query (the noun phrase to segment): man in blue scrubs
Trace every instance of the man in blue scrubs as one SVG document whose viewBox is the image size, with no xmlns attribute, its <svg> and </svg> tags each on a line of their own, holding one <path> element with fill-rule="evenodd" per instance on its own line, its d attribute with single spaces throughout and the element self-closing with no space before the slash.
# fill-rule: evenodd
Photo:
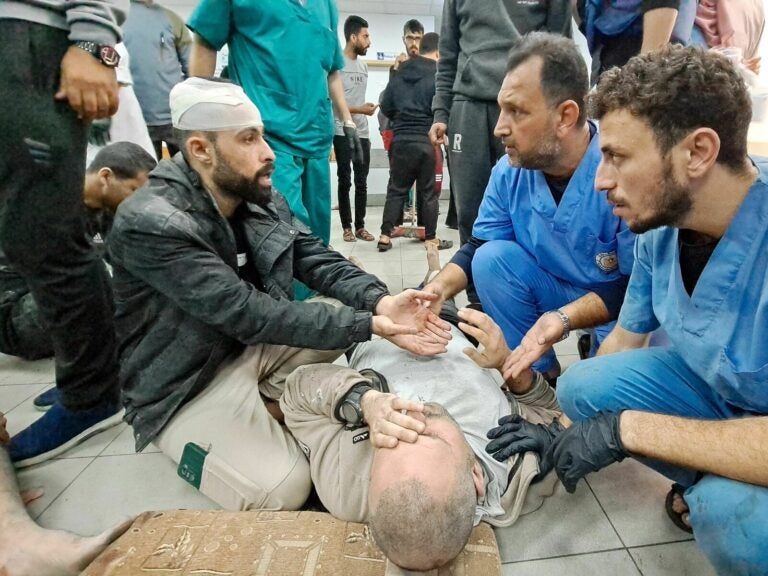
<svg viewBox="0 0 768 576">
<path fill-rule="evenodd" d="M 330 198 L 331 192 L 329 158 L 334 132 L 331 101 L 338 111 L 338 116 L 344 123 L 344 132 L 354 156 L 362 161 L 362 149 L 344 97 L 344 90 L 339 71 L 344 68 L 343 53 L 337 37 L 338 12 L 334 0 L 275 0 L 255 2 L 239 2 L 232 0 L 201 0 L 187 24 L 195 32 L 189 72 L 193 76 L 213 77 L 217 51 L 227 44 L 229 49 L 229 74 L 270 121 L 265 136 L 275 155 L 273 185 L 285 196 L 294 214 L 327 244 L 330 238 Z"/>
<path fill-rule="evenodd" d="M 498 96 L 501 113 L 494 133 L 504 141 L 507 154 L 494 168 L 470 239 L 425 289 L 442 296 L 436 307 L 474 282 L 483 309 L 500 326 L 509 346 L 514 349 L 505 366 L 505 377 L 517 377 L 533 365 L 548 378 L 557 377 L 561 370 L 551 345 L 567 336 L 570 329 L 598 326 L 598 338 L 611 330 L 604 325 L 617 317 L 632 264 L 633 235 L 612 211 L 604 196 L 594 193 L 594 178 L 600 158 L 596 125 L 586 121 L 585 100 L 588 89 L 587 67 L 573 41 L 558 35 L 539 32 L 528 34 L 511 49 L 505 78 Z"/>
<path fill-rule="evenodd" d="M 509 423 L 508 453 L 537 444 L 545 471 L 553 467 L 571 492 L 580 478 L 627 456 L 637 457 L 678 483 L 668 498 L 668 511 L 678 525 L 692 530 L 697 543 L 721 575 L 768 574 L 768 367 L 768 160 L 747 157 L 747 134 L 751 113 L 750 98 L 742 79 L 725 58 L 691 48 L 671 47 L 632 59 L 624 68 L 611 70 L 602 76 L 594 101 L 596 115 L 601 121 L 600 143 L 603 155 L 595 186 L 606 191 L 614 210 L 639 235 L 632 274 L 618 324 L 602 345 L 597 358 L 574 364 L 562 378 L 558 390 L 559 403 L 574 424 L 564 430 L 557 425 L 546 430 Z M 661 326 L 670 338 L 669 347 L 643 348 L 648 334 Z"/>
</svg>

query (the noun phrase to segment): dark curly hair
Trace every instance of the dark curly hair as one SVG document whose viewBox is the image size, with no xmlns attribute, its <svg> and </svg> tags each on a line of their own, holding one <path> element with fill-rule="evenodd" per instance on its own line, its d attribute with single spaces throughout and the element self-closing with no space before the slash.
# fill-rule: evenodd
<svg viewBox="0 0 768 576">
<path fill-rule="evenodd" d="M 696 48 L 675 45 L 634 57 L 622 68 L 614 68 L 602 74 L 596 91 L 590 98 L 591 115 L 599 120 L 612 111 L 625 110 L 645 121 L 652 130 L 661 152 L 665 154 L 677 143 L 695 129 L 705 127 L 714 130 L 719 135 L 720 147 L 717 162 L 737 172 L 744 170 L 747 151 L 747 133 L 751 117 L 751 101 L 744 81 L 729 60 L 717 54 Z"/>
</svg>

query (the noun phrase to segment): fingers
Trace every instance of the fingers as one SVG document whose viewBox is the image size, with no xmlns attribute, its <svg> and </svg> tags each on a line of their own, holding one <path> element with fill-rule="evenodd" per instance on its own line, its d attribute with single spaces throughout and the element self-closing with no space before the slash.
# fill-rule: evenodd
<svg viewBox="0 0 768 576">
<path fill-rule="evenodd" d="M 487 432 L 487 437 L 490 439 L 497 438 L 503 434 L 520 428 L 522 422 L 524 422 L 523 418 L 519 415 L 509 415 L 499 419 L 498 422 L 499 426 L 493 428 Z"/>
<path fill-rule="evenodd" d="M 395 410 L 400 411 L 404 410 L 408 411 L 413 412 L 423 413 L 424 407 L 423 403 L 417 401 L 411 400 L 407 400 L 396 396 L 392 403 L 392 408 Z"/>
<path fill-rule="evenodd" d="M 459 329 L 466 334 L 470 335 L 477 340 L 477 341 L 485 346 L 488 339 L 487 333 L 480 329 L 472 325 L 465 322 L 459 322 Z"/>
<path fill-rule="evenodd" d="M 482 368 L 492 368 L 491 364 L 487 357 L 482 354 L 476 349 L 472 347 L 467 347 L 462 350 L 464 354 L 470 358 L 476 364 Z"/>
<path fill-rule="evenodd" d="M 412 289 L 408 289 L 399 294 L 410 301 L 422 300 L 423 301 L 433 301 L 437 299 L 438 295 L 434 293 L 429 291 Z"/>
</svg>

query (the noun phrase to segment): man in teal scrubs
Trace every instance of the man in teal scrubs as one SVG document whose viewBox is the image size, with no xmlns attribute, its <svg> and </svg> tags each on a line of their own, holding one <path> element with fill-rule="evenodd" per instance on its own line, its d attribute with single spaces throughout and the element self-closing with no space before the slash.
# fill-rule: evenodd
<svg viewBox="0 0 768 576">
<path fill-rule="evenodd" d="M 339 72 L 344 66 L 343 53 L 337 38 L 338 12 L 334 0 L 271 0 L 267 3 L 242 0 L 201 0 L 187 24 L 195 32 L 191 58 L 190 75 L 213 77 L 217 51 L 227 44 L 229 48 L 229 73 L 232 80 L 243 87 L 249 97 L 270 121 L 266 127 L 266 138 L 275 155 L 273 185 L 286 197 L 294 214 L 327 244 L 330 238 L 330 175 L 329 158 L 334 132 L 331 100 L 345 123 L 345 131 L 351 146 L 362 152 L 346 102 Z"/>
</svg>

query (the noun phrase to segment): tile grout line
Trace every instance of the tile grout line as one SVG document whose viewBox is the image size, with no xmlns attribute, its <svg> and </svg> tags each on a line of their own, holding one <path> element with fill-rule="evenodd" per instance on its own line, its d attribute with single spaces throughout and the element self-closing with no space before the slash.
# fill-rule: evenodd
<svg viewBox="0 0 768 576">
<path fill-rule="evenodd" d="M 507 565 L 520 564 L 528 562 L 533 562 L 550 560 L 554 559 L 569 558 L 618 551 L 624 551 L 631 555 L 626 547 L 619 547 L 615 548 L 600 550 L 557 555 L 538 558 L 531 558 L 523 560 L 516 560 L 508 562 L 502 562 L 502 565 Z"/>
<path fill-rule="evenodd" d="M 38 513 L 34 519 L 36 523 L 39 518 L 63 495 L 66 491 L 95 461 L 96 457 L 91 457 L 91 461 L 60 491 L 46 507 Z M 89 457 L 73 457 L 67 459 L 84 459 Z M 52 463 L 55 459 L 51 460 Z"/>
</svg>

